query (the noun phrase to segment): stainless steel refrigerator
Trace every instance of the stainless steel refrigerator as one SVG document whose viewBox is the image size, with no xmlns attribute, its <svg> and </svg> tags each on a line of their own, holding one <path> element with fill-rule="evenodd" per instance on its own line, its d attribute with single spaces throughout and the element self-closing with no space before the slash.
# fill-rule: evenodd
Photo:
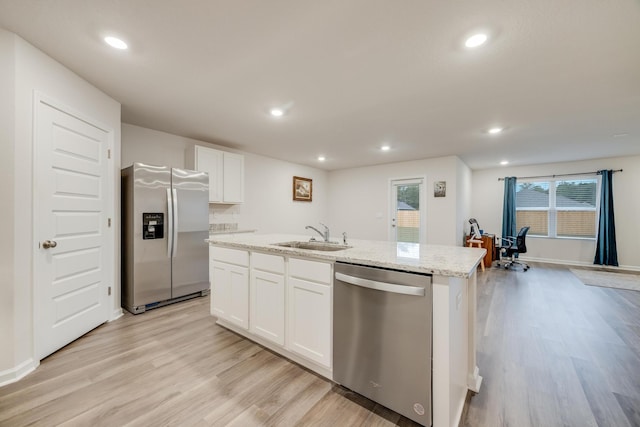
<svg viewBox="0 0 640 427">
<path fill-rule="evenodd" d="M 149 309 L 197 296 L 208 294 L 210 286 L 208 268 L 208 245 L 205 241 L 209 234 L 208 215 L 208 173 L 138 163 L 122 170 L 122 206 L 122 306 L 132 313 L 137 314 Z"/>
</svg>

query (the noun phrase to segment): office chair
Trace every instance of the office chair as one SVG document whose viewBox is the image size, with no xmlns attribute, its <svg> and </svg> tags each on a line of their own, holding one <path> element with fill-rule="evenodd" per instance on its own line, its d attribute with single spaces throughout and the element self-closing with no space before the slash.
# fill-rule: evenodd
<svg viewBox="0 0 640 427">
<path fill-rule="evenodd" d="M 526 235 L 530 228 L 529 226 L 521 228 L 516 237 L 503 237 L 502 240 L 504 244 L 500 246 L 500 261 L 498 262 L 498 266 L 504 266 L 505 270 L 515 265 L 521 265 L 525 272 L 530 268 L 529 265 L 524 262 L 518 260 L 518 255 L 527 252 L 526 243 Z M 508 260 L 504 262 L 502 260 L 503 257 L 508 258 Z"/>
</svg>

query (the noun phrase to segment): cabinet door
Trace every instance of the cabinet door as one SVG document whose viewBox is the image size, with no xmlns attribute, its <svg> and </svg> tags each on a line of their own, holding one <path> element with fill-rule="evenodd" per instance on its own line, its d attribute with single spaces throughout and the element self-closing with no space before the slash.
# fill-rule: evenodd
<svg viewBox="0 0 640 427">
<path fill-rule="evenodd" d="M 230 299 L 231 303 L 228 320 L 245 329 L 249 329 L 249 279 L 248 268 L 236 266 L 231 266 L 230 273 L 230 287 L 231 295 Z"/>
<path fill-rule="evenodd" d="M 249 328 L 249 281 L 248 268 L 214 261 L 211 266 L 213 271 L 212 276 L 212 288 L 211 313 L 225 320 L 233 323 L 245 329 Z"/>
<path fill-rule="evenodd" d="M 280 274 L 276 274 L 258 270 L 251 270 L 251 305 L 250 328 L 251 332 L 275 343 L 284 346 L 285 342 L 285 285 L 284 276 Z"/>
<path fill-rule="evenodd" d="M 223 203 L 240 203 L 244 202 L 244 156 L 239 154 L 224 152 L 223 157 L 224 166 L 223 171 Z"/>
<path fill-rule="evenodd" d="M 230 282 L 228 264 L 217 262 L 210 262 L 211 290 L 211 298 L 210 302 L 212 315 L 222 319 L 227 319 L 228 315 L 228 311 L 230 304 Z"/>
<path fill-rule="evenodd" d="M 223 152 L 221 151 L 198 146 L 195 146 L 195 162 L 196 170 L 209 173 L 209 202 L 223 202 L 223 160 Z"/>
<path fill-rule="evenodd" d="M 331 286 L 312 282 L 298 278 L 288 277 L 289 297 L 289 330 L 288 349 L 306 358 L 331 369 Z"/>
</svg>

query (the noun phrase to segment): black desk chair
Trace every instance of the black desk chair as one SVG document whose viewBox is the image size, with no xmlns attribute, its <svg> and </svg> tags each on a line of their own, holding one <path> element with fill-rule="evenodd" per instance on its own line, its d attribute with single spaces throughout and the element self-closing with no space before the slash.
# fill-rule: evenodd
<svg viewBox="0 0 640 427">
<path fill-rule="evenodd" d="M 525 272 L 530 268 L 529 265 L 524 262 L 518 260 L 518 255 L 527 252 L 526 243 L 526 235 L 530 228 L 529 226 L 521 228 L 516 237 L 502 237 L 503 244 L 500 248 L 500 261 L 498 262 L 498 266 L 502 266 L 506 269 L 516 265 L 521 265 Z M 502 258 L 508 259 L 503 262 Z"/>
</svg>

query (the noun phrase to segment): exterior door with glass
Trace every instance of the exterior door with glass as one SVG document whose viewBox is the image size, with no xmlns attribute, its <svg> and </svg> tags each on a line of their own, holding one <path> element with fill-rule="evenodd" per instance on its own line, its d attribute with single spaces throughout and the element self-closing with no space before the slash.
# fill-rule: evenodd
<svg viewBox="0 0 640 427">
<path fill-rule="evenodd" d="M 417 243 L 426 243 L 426 218 L 424 184 L 425 178 L 413 178 L 411 179 L 397 179 L 391 180 L 391 186 L 390 190 L 391 198 L 390 204 L 391 208 L 390 240 L 398 242 Z"/>
</svg>

